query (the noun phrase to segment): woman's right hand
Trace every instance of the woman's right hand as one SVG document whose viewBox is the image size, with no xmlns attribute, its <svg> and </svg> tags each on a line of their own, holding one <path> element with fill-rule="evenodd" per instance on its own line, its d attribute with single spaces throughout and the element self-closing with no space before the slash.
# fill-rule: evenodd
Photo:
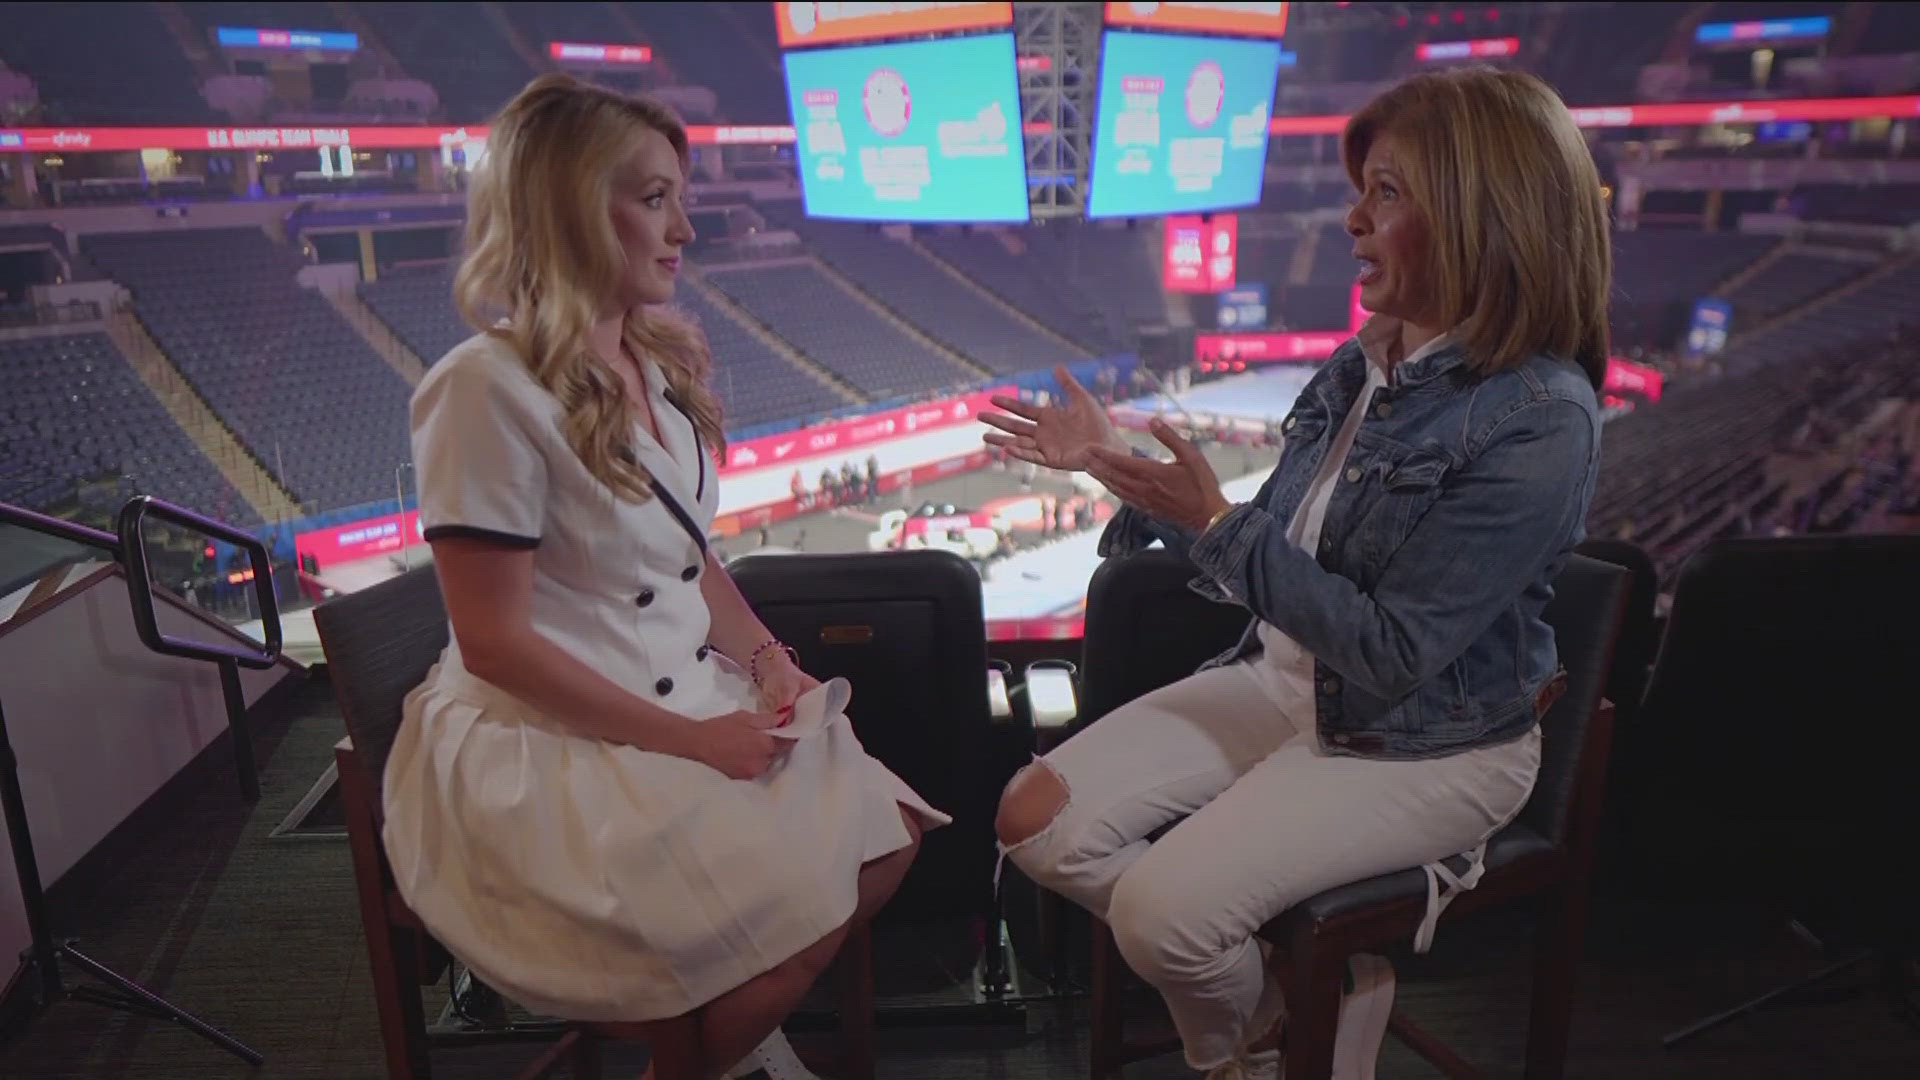
<svg viewBox="0 0 1920 1080">
<path fill-rule="evenodd" d="M 989 400 L 1003 412 L 980 412 L 978 419 L 1000 431 L 985 433 L 984 442 L 1000 448 L 1015 459 L 1050 468 L 1071 471 L 1084 470 L 1089 461 L 1089 447 L 1104 444 L 1124 455 L 1131 450 L 1099 402 L 1061 366 L 1055 369 L 1055 377 L 1065 391 L 1065 401 L 1043 407 L 998 394 Z"/>
<path fill-rule="evenodd" d="M 784 742 L 768 734 L 766 730 L 783 725 L 786 717 L 779 713 L 737 711 L 694 723 L 689 751 L 684 756 L 707 765 L 732 779 L 751 780 L 762 776 L 787 748 Z"/>
</svg>

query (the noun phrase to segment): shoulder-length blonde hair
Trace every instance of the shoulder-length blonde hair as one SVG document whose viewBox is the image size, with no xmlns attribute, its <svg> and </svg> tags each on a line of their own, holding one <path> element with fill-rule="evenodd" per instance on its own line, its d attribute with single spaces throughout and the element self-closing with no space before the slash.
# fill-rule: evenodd
<svg viewBox="0 0 1920 1080">
<path fill-rule="evenodd" d="M 625 385 L 609 362 L 592 350 L 588 335 L 611 301 L 610 290 L 624 278 L 625 256 L 612 227 L 609 208 L 614 175 L 651 130 L 666 136 L 689 174 L 689 151 L 685 128 L 666 105 L 581 83 L 566 75 L 550 73 L 531 81 L 491 122 L 485 156 L 469 193 L 465 257 L 455 277 L 454 293 L 461 315 L 473 328 L 509 339 L 535 379 L 562 403 L 564 438 L 592 474 L 618 494 L 643 502 L 652 497 L 651 475 L 631 452 L 633 416 Z M 633 308 L 625 318 L 621 336 L 629 351 L 659 363 L 672 395 L 692 418 L 709 453 L 724 449 L 719 403 L 708 383 L 712 357 L 699 328 L 666 307 Z"/>
<path fill-rule="evenodd" d="M 1610 233 L 1601 182 L 1588 147 L 1565 105 L 1545 82 L 1527 73 L 1469 68 L 1417 75 L 1384 92 L 1350 118 L 1341 141 L 1344 166 L 1356 189 L 1363 187 L 1362 167 L 1374 142 L 1389 136 L 1405 158 L 1401 165 L 1414 202 L 1427 218 L 1431 240 L 1428 272 L 1439 314 L 1459 334 L 1474 369 L 1488 375 L 1542 353 L 1579 363 L 1597 388 L 1602 384 L 1609 347 L 1607 308 L 1611 274 Z"/>
</svg>

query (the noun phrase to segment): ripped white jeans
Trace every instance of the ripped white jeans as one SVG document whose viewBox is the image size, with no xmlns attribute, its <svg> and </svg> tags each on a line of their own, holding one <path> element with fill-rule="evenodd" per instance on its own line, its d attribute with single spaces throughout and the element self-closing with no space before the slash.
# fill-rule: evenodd
<svg viewBox="0 0 1920 1080">
<path fill-rule="evenodd" d="M 1109 925 L 1128 964 L 1165 997 L 1192 1067 L 1208 1070 L 1230 1060 L 1255 1033 L 1247 1029 L 1267 983 L 1255 930 L 1294 904 L 1327 889 L 1474 850 L 1518 813 L 1531 791 L 1541 758 L 1538 727 L 1519 739 L 1434 760 L 1385 761 L 1325 755 L 1311 726 L 1288 717 L 1272 684 L 1246 662 L 1199 673 L 1117 709 L 1038 760 L 1064 782 L 1068 800 L 1048 827 L 1004 853 L 1037 883 L 1078 903 Z M 1184 818 L 1155 843 L 1145 839 L 1152 831 Z"/>
</svg>

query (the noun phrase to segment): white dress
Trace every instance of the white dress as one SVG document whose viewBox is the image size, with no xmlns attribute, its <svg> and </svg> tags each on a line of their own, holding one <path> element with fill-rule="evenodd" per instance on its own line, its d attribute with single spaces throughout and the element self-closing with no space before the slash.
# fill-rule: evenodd
<svg viewBox="0 0 1920 1080">
<path fill-rule="evenodd" d="M 691 760 L 585 737 L 464 670 L 456 640 L 407 703 L 384 778 L 385 842 L 400 892 L 437 938 L 490 985 L 531 1010 L 588 1021 L 637 1021 L 684 1014 L 787 959 L 846 921 L 854 910 L 858 867 L 910 842 L 897 806 L 910 807 L 930 827 L 950 822 L 863 750 L 843 715 L 820 734 L 797 742 L 764 778 L 740 782 Z M 534 381 L 508 343 L 484 334 L 466 341 L 430 370 L 412 398 L 412 433 L 422 521 L 427 537 L 470 535 L 533 549 L 531 617 L 535 630 L 635 695 L 697 720 L 755 706 L 751 686 L 735 666 L 705 645 L 710 620 L 697 577 L 706 571 L 704 537 L 716 508 L 716 475 L 690 420 L 665 394 L 661 372 L 645 361 L 644 378 L 664 447 L 635 424 L 633 450 L 655 479 L 656 496 L 642 504 L 619 498 L 591 476 L 563 439 L 560 404 Z"/>
</svg>

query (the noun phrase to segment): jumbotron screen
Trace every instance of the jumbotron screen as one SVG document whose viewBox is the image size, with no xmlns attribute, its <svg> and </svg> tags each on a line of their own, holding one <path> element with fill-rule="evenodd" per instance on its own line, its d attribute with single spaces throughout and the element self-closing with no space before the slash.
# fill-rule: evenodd
<svg viewBox="0 0 1920 1080">
<path fill-rule="evenodd" d="M 1189 213 L 1249 206 L 1259 202 L 1281 46 L 1277 42 L 1149 33 L 1105 31 L 1103 38 L 1087 216 L 1095 218 Z"/>
<path fill-rule="evenodd" d="M 1012 34 L 995 34 L 793 52 L 784 56 L 788 94 L 797 138 L 796 153 L 806 214 L 811 217 L 873 221 L 928 222 L 1024 222 L 1030 216 Z"/>
</svg>

